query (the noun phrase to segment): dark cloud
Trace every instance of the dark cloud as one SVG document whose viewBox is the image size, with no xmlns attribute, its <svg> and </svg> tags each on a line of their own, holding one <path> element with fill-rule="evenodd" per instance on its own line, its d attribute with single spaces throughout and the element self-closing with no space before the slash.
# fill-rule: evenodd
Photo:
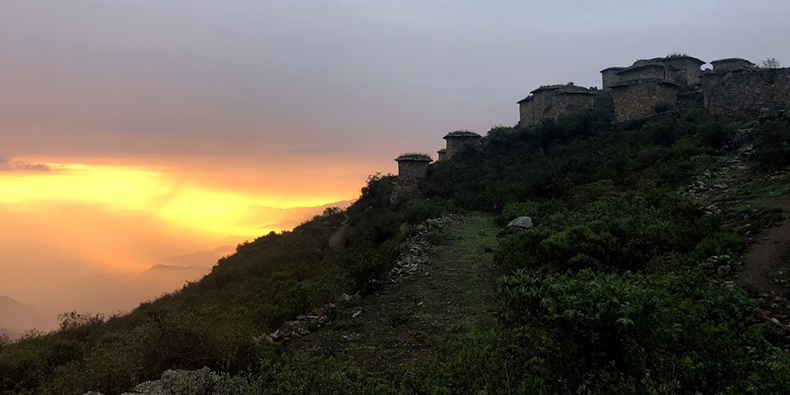
<svg viewBox="0 0 790 395">
<path fill-rule="evenodd" d="M 306 152 L 325 152 L 328 147 L 343 147 L 375 157 L 414 149 L 433 150 L 442 144 L 440 137 L 449 130 L 470 129 L 481 132 L 496 124 L 513 125 L 518 119 L 515 101 L 542 84 L 573 81 L 583 86 L 600 85 L 598 69 L 631 63 L 634 59 L 684 52 L 707 60 L 738 55 L 757 62 L 770 56 L 790 64 L 789 26 L 790 2 L 783 0 L 736 1 L 732 0 L 671 0 L 650 3 L 619 0 L 549 2 L 449 0 L 250 1 L 146 0 L 119 2 L 83 0 L 43 0 L 0 3 L 0 87 L 0 146 L 18 154 L 131 155 L 192 155 L 233 154 L 255 158 L 270 153 L 301 155 Z"/>
<path fill-rule="evenodd" d="M 28 161 L 24 161 L 12 160 L 0 155 L 0 171 L 24 171 L 47 172 L 52 169 L 47 165 L 38 163 L 33 163 Z"/>
</svg>

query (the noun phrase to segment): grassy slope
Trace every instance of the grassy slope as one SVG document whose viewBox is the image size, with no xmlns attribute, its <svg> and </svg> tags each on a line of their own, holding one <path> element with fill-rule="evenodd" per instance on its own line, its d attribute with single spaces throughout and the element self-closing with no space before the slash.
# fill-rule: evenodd
<svg viewBox="0 0 790 395">
<path fill-rule="evenodd" d="M 428 275 L 421 273 L 405 277 L 397 283 L 389 285 L 382 291 L 363 299 L 358 303 L 341 309 L 333 325 L 300 339 L 293 346 L 314 355 L 333 357 L 341 361 L 350 361 L 368 370 L 382 372 L 386 376 L 399 375 L 405 363 L 435 353 L 449 334 L 460 334 L 492 328 L 496 323 L 494 313 L 496 309 L 495 269 L 493 261 L 493 248 L 497 244 L 496 235 L 501 229 L 494 224 L 491 215 L 473 214 L 461 218 L 433 237 L 438 242 L 432 261 L 426 268 Z M 363 312 L 352 318 L 359 311 Z"/>
</svg>

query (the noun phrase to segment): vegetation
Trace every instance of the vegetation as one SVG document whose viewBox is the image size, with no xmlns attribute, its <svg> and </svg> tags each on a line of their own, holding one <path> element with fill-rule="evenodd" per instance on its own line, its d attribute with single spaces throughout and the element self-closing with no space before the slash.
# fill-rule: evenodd
<svg viewBox="0 0 790 395">
<path fill-rule="evenodd" d="M 355 394 L 543 393 L 548 394 L 742 394 L 785 393 L 790 386 L 790 355 L 779 346 L 788 334 L 759 316 L 756 302 L 740 287 L 715 275 L 722 263 L 712 257 L 735 257 L 744 251 L 746 241 L 729 226 L 729 219 L 705 209 L 679 192 L 698 175 L 721 166 L 721 156 L 741 128 L 756 130 L 755 159 L 765 168 L 780 169 L 790 164 L 790 122 L 782 115 L 757 121 L 711 118 L 696 108 L 671 108 L 646 121 L 613 125 L 611 103 L 601 99 L 594 110 L 525 129 L 494 127 L 478 147 L 468 146 L 452 159 L 433 165 L 416 198 L 390 203 L 395 181 L 392 176 L 372 175 L 356 203 L 346 211 L 330 210 L 287 233 L 267 235 L 238 247 L 236 253 L 219 261 L 207 278 L 142 306 L 125 316 L 108 317 L 65 314 L 59 331 L 0 347 L 0 393 L 68 394 L 94 390 L 117 394 L 173 368 L 194 369 L 201 378 L 174 387 L 174 393 Z M 496 324 L 472 322 L 465 331 L 447 330 L 431 351 L 385 369 L 360 364 L 351 359 L 318 356 L 262 340 L 261 335 L 275 330 L 279 325 L 346 292 L 373 293 L 396 256 L 398 246 L 419 222 L 451 212 L 484 211 L 500 226 L 520 215 L 532 216 L 534 229 L 502 232 L 494 249 L 497 275 Z M 482 219 L 468 222 L 459 240 L 455 251 L 480 251 L 484 242 L 471 236 Z M 345 222 L 349 225 L 342 250 L 328 248 L 328 237 Z M 395 316 L 392 326 L 405 321 Z M 458 259 L 461 266 L 474 259 Z"/>
<path fill-rule="evenodd" d="M 763 68 L 772 69 L 780 68 L 782 63 L 778 60 L 770 57 L 762 61 L 762 66 Z"/>
</svg>

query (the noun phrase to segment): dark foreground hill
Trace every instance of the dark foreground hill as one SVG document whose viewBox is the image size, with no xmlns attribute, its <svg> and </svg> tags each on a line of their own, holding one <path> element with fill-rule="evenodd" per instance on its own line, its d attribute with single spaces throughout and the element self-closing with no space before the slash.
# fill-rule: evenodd
<svg viewBox="0 0 790 395">
<path fill-rule="evenodd" d="M 289 232 L 273 233 L 237 247 L 235 254 L 221 260 L 204 279 L 115 318 L 67 314 L 58 332 L 29 338 L 0 348 L 0 393 L 79 394 L 91 390 L 112 394 L 129 391 L 145 380 L 158 379 L 166 369 L 191 369 L 179 379 L 168 372 L 168 393 L 189 394 L 228 393 L 409 394 L 413 393 L 548 394 L 781 394 L 790 389 L 790 360 L 784 283 L 790 255 L 780 248 L 755 261 L 750 251 L 772 241 L 766 229 L 785 220 L 783 209 L 762 205 L 763 199 L 789 200 L 790 118 L 783 114 L 762 118 L 711 118 L 695 108 L 676 108 L 642 122 L 612 125 L 612 109 L 602 104 L 594 110 L 527 129 L 493 128 L 478 147 L 469 147 L 449 160 L 433 165 L 417 191 L 392 199 L 396 180 L 389 176 L 371 176 L 358 201 L 344 211 L 331 209 Z M 528 214 L 536 227 L 517 231 L 503 229 L 509 219 Z M 442 218 L 440 227 L 424 233 L 432 218 Z"/>
</svg>

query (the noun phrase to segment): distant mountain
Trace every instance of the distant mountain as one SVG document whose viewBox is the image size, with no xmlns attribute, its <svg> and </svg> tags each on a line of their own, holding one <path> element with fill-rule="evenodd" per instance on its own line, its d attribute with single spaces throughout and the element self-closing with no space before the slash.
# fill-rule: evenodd
<svg viewBox="0 0 790 395">
<path fill-rule="evenodd" d="M 187 266 L 179 266 L 158 264 L 141 273 L 129 283 L 141 291 L 150 291 L 150 297 L 154 297 L 163 292 L 175 290 L 179 288 L 189 281 L 195 281 L 200 279 L 211 271 L 211 267 Z"/>
<path fill-rule="evenodd" d="M 169 257 L 162 260 L 159 265 L 169 266 L 190 267 L 212 267 L 216 264 L 218 260 L 224 256 L 231 254 L 236 251 L 234 246 L 227 245 L 218 247 L 212 250 L 206 250 L 198 251 L 176 256 Z"/>
<path fill-rule="evenodd" d="M 10 297 L 0 295 L 0 327 L 12 333 L 17 332 L 23 332 L 26 330 L 36 328 L 50 328 L 54 323 L 54 319 L 48 319 L 45 315 L 33 308 Z"/>
<path fill-rule="evenodd" d="M 252 206 L 250 209 L 250 216 L 247 223 L 252 224 L 267 224 L 261 227 L 267 229 L 273 229 L 277 231 L 285 230 L 289 230 L 300 224 L 305 222 L 322 213 L 328 208 L 338 207 L 344 209 L 350 206 L 353 200 L 345 200 L 314 207 L 299 207 L 284 209 L 275 208 L 264 206 Z M 281 220 L 274 222 L 269 222 L 276 218 Z"/>
<path fill-rule="evenodd" d="M 4 328 L 0 327 L 0 336 L 7 336 L 11 341 L 15 341 L 21 337 L 21 334 L 13 331 L 8 330 Z"/>
</svg>

